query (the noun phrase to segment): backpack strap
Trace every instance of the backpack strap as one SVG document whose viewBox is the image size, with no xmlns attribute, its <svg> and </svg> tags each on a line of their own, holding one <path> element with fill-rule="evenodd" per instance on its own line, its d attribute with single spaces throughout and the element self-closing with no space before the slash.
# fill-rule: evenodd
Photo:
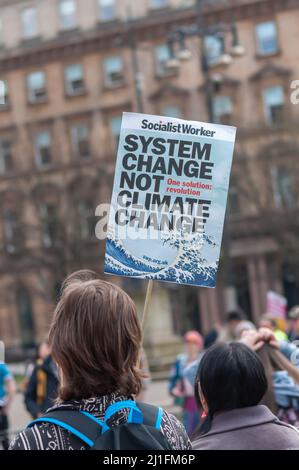
<svg viewBox="0 0 299 470">
<path fill-rule="evenodd" d="M 160 429 L 162 420 L 163 413 L 163 409 L 155 406 L 131 400 L 127 400 L 125 401 L 115 402 L 107 408 L 104 418 L 105 424 L 114 414 L 123 409 L 130 409 L 127 423 L 142 424 L 154 427 L 157 429 Z"/>
<path fill-rule="evenodd" d="M 114 403 L 108 407 L 105 414 L 104 421 L 101 421 L 91 414 L 84 411 L 68 410 L 66 409 L 51 411 L 47 413 L 42 417 L 31 422 L 26 428 L 30 428 L 39 423 L 49 423 L 54 424 L 70 432 L 81 440 L 90 447 L 93 447 L 97 439 L 103 434 L 110 429 L 107 422 L 113 415 L 122 409 L 130 409 L 127 423 L 142 424 L 154 427 L 160 431 L 164 409 L 155 406 L 143 403 L 137 403 L 132 400 L 127 400 Z"/>
<path fill-rule="evenodd" d="M 143 423 L 146 425 L 154 427 L 159 430 L 161 429 L 162 419 L 164 411 L 161 407 L 159 407 L 145 403 L 137 402 L 137 406 L 141 411 L 143 415 Z"/>
<path fill-rule="evenodd" d="M 70 410 L 58 410 L 47 412 L 44 416 L 33 421 L 28 426 L 29 429 L 36 424 L 41 423 L 49 423 L 57 425 L 70 432 L 81 440 L 90 447 L 92 447 L 101 434 L 109 429 L 109 428 L 106 424 L 87 412 Z"/>
<path fill-rule="evenodd" d="M 143 416 L 141 411 L 137 406 L 135 401 L 131 400 L 124 400 L 126 401 L 122 401 L 116 402 L 109 406 L 106 410 L 104 418 L 104 422 L 107 423 L 108 420 L 115 414 L 119 411 L 123 409 L 130 409 L 130 412 L 128 418 L 128 423 L 132 423 L 139 424 L 143 423 Z"/>
</svg>

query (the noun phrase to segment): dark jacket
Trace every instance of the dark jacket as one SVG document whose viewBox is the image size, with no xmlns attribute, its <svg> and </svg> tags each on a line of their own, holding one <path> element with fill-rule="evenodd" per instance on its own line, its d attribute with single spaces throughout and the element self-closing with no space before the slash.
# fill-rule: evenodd
<svg viewBox="0 0 299 470">
<path fill-rule="evenodd" d="M 57 369 L 50 355 L 44 362 L 35 366 L 29 381 L 25 394 L 25 404 L 28 411 L 34 419 L 41 413 L 43 413 L 52 406 L 57 396 L 58 384 L 59 386 Z"/>
<path fill-rule="evenodd" d="M 258 406 L 236 409 L 229 411 L 225 411 L 214 417 L 210 431 L 194 440 L 193 445 L 193 450 L 281 450 L 294 449 L 299 450 L 299 432 L 293 427 L 280 421 L 265 405 L 259 405 Z"/>
<path fill-rule="evenodd" d="M 19 434 L 10 445 L 10 450 L 85 450 L 89 447 L 85 443 L 68 431 L 54 424 L 46 423 L 39 423 Z M 103 420 L 105 412 L 109 405 L 116 402 L 133 398 L 131 397 L 126 397 L 119 394 L 111 394 L 111 395 L 75 401 L 64 402 L 51 409 L 76 410 L 85 411 L 92 414 L 98 419 Z M 164 412 L 161 424 L 161 431 L 169 443 L 172 450 L 191 450 L 191 444 L 183 426 L 173 415 Z M 127 422 L 129 411 L 124 409 L 112 416 L 109 421 L 109 426 L 113 427 Z"/>
</svg>

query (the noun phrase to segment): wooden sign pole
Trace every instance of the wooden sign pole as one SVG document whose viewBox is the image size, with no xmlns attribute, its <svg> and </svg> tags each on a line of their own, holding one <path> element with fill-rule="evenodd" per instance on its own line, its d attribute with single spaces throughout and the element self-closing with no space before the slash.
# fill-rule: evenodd
<svg viewBox="0 0 299 470">
<path fill-rule="evenodd" d="M 147 316 L 148 312 L 149 304 L 151 298 L 153 287 L 153 280 L 149 280 L 148 283 L 147 287 L 145 300 L 142 318 L 141 323 L 142 332 L 144 332 Z"/>
</svg>

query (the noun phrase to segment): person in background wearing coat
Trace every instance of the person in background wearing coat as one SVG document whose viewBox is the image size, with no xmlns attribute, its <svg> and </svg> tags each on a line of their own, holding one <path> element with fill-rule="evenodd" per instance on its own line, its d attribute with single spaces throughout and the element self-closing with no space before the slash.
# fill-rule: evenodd
<svg viewBox="0 0 299 470">
<path fill-rule="evenodd" d="M 265 313 L 260 319 L 259 323 L 259 327 L 262 327 L 271 329 L 274 333 L 275 338 L 279 341 L 288 341 L 288 338 L 287 334 L 283 330 L 279 328 L 279 321 L 275 316 L 270 313 Z"/>
<path fill-rule="evenodd" d="M 299 341 L 299 305 L 295 305 L 297 306 L 292 307 L 290 311 L 289 310 L 288 319 L 289 326 L 288 337 L 289 341 Z"/>
<path fill-rule="evenodd" d="M 28 383 L 25 394 L 25 405 L 27 410 L 31 415 L 33 419 L 35 419 L 43 415 L 46 410 L 52 406 L 55 399 L 56 399 L 59 385 L 58 374 L 57 368 L 51 356 L 51 351 L 48 343 L 45 340 L 41 345 L 39 349 L 42 353 L 36 363 Z"/>
<path fill-rule="evenodd" d="M 171 376 L 169 382 L 169 392 L 175 399 L 175 404 L 182 406 L 183 414 L 183 423 L 189 436 L 191 436 L 199 423 L 200 416 L 196 406 L 194 395 L 194 389 L 189 382 L 185 380 L 184 373 L 185 369 L 191 364 L 195 362 L 198 363 L 203 353 L 203 348 L 204 342 L 202 336 L 196 331 L 191 330 L 186 333 L 184 337 L 185 349 L 185 353 L 178 355 L 171 372 Z"/>
<path fill-rule="evenodd" d="M 36 346 L 36 352 L 35 356 L 33 360 L 29 360 L 25 363 L 25 367 L 24 378 L 21 384 L 20 385 L 20 390 L 22 390 L 24 394 L 25 394 L 31 377 L 36 365 L 41 365 L 43 362 L 50 354 L 51 353 L 48 341 L 44 340 Z"/>
<path fill-rule="evenodd" d="M 296 428 L 281 422 L 265 405 L 259 405 L 267 390 L 267 379 L 263 365 L 256 353 L 240 342 L 233 342 L 229 344 L 217 344 L 207 351 L 200 362 L 195 383 L 195 395 L 197 400 L 203 407 L 207 416 L 193 442 L 193 450 L 284 450 L 293 449 L 299 450 L 299 434 Z"/>
<path fill-rule="evenodd" d="M 231 311 L 227 314 L 226 319 L 225 325 L 221 328 L 217 337 L 217 341 L 220 342 L 227 342 L 237 340 L 235 331 L 237 326 L 243 321 L 246 320 L 246 316 L 241 309 L 236 309 L 238 310 Z"/>
<path fill-rule="evenodd" d="M 16 384 L 12 374 L 6 364 L 0 362 L 0 442 L 4 450 L 7 450 L 9 446 L 9 442 L 8 435 L 9 428 L 8 413 L 16 391 Z"/>
</svg>

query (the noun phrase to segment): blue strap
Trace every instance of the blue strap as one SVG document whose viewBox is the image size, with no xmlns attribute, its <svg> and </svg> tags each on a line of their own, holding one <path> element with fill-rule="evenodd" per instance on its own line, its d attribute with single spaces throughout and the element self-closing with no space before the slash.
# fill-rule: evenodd
<svg viewBox="0 0 299 470">
<path fill-rule="evenodd" d="M 52 418 L 43 417 L 35 420 L 30 423 L 29 426 L 30 427 L 34 426 L 37 423 L 44 423 L 46 422 L 54 424 L 59 426 L 69 431 L 80 439 L 84 442 L 89 446 L 92 447 L 95 443 L 86 436 L 76 429 L 69 425 L 59 420 Z"/>
<path fill-rule="evenodd" d="M 163 413 L 164 413 L 163 409 L 159 407 L 158 410 L 157 417 L 156 421 L 155 426 L 156 429 L 160 430 L 162 422 Z"/>
<path fill-rule="evenodd" d="M 60 416 L 55 416 L 55 412 L 51 412 L 54 417 L 51 417 L 46 415 L 31 422 L 28 426 L 29 428 L 38 423 L 46 423 L 46 422 L 57 425 L 67 430 L 87 444 L 89 447 L 93 447 L 95 441 L 99 436 L 99 435 L 104 433 L 110 429 L 106 422 L 110 418 L 117 412 L 122 409 L 131 409 L 128 418 L 128 423 L 141 424 L 143 423 L 143 412 L 141 411 L 133 400 L 127 400 L 125 401 L 117 402 L 109 406 L 104 417 L 104 421 L 101 421 L 91 414 L 85 411 L 79 411 L 77 415 L 88 418 L 87 423 L 81 420 L 81 424 L 85 426 L 86 435 L 81 432 L 72 425 L 74 417 L 68 415 L 69 412 L 64 411 L 56 412 L 56 414 Z M 155 427 L 159 430 L 161 427 L 163 412 L 163 408 L 158 408 L 155 422 Z M 93 421 L 101 429 L 101 433 L 97 431 L 97 427 L 91 424 L 88 424 L 88 419 Z M 149 407 L 151 405 L 144 405 L 140 404 L 140 407 L 145 406 Z M 66 412 L 66 416 L 62 415 Z M 80 420 L 76 419 L 80 424 Z M 63 421 L 64 418 L 67 422 Z"/>
<path fill-rule="evenodd" d="M 142 413 L 133 400 L 125 400 L 127 401 L 122 401 L 114 403 L 107 408 L 104 418 L 104 422 L 106 423 L 114 414 L 122 409 L 130 409 L 130 411 L 128 419 L 128 423 L 134 423 L 139 424 L 143 423 L 143 417 Z"/>
<path fill-rule="evenodd" d="M 28 429 L 38 423 L 48 422 L 59 426 L 67 430 L 79 438 L 89 446 L 93 446 L 94 442 L 105 432 L 110 429 L 108 425 L 91 414 L 85 411 L 54 410 L 49 412 L 44 416 L 32 422 L 28 425 Z"/>
</svg>

